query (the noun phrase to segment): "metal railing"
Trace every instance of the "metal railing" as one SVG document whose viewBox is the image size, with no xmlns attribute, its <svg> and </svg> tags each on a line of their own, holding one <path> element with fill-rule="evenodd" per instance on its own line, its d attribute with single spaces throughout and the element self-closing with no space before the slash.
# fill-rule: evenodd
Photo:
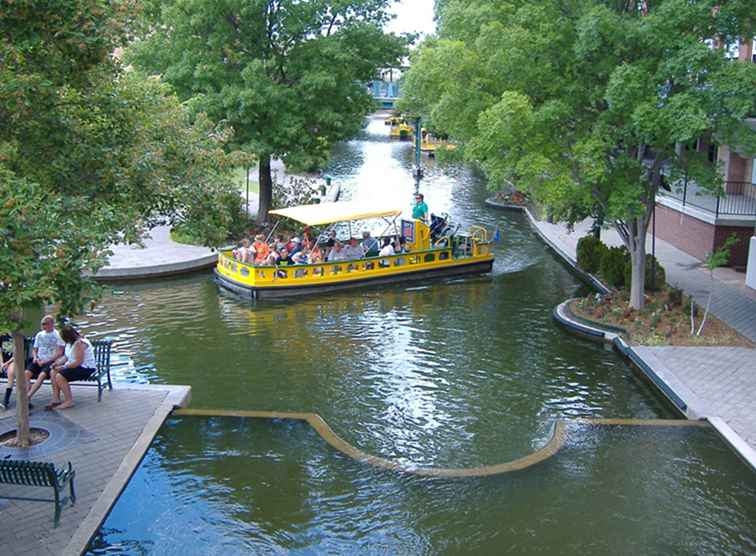
<svg viewBox="0 0 756 556">
<path fill-rule="evenodd" d="M 663 194 L 681 200 L 683 207 L 688 205 L 713 214 L 717 217 L 721 215 L 734 216 L 756 216 L 756 183 L 729 181 L 725 184 L 725 193 L 714 195 L 701 188 L 692 181 L 684 180 L 681 188 L 673 186 L 673 192 L 663 192 Z"/>
</svg>

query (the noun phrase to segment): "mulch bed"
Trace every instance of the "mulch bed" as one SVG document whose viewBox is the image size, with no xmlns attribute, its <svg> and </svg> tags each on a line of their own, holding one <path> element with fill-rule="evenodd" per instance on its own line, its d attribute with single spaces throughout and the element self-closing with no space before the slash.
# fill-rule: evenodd
<svg viewBox="0 0 756 556">
<path fill-rule="evenodd" d="M 578 317 L 594 322 L 599 326 L 603 324 L 624 329 L 624 335 L 632 344 L 639 345 L 706 346 L 730 346 L 754 348 L 754 344 L 726 324 L 709 313 L 700 336 L 695 334 L 700 326 L 705 308 L 696 304 L 694 334 L 691 334 L 690 304 L 687 297 L 680 303 L 674 303 L 667 289 L 657 292 L 647 294 L 645 307 L 640 311 L 636 311 L 629 307 L 629 292 L 614 292 L 608 295 L 597 294 L 572 301 L 568 308 Z"/>
</svg>

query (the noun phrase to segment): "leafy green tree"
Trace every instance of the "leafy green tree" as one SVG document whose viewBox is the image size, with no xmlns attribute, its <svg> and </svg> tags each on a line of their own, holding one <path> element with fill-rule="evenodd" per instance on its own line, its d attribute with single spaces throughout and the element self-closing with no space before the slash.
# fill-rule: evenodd
<svg viewBox="0 0 756 556">
<path fill-rule="evenodd" d="M 227 222 L 218 222 L 218 213 L 227 214 L 219 204 L 234 185 L 224 175 L 240 161 L 223 149 L 231 134 L 200 115 L 192 116 L 160 81 L 123 72 L 112 53 L 128 41 L 138 5 L 127 0 L 106 2 L 88 0 L 3 2 L 0 12 L 0 261 L 0 329 L 13 332 L 17 365 L 24 365 L 22 332 L 26 309 L 48 303 L 58 304 L 60 316 L 74 316 L 98 293 L 90 276 L 105 263 L 109 245 L 123 239 L 134 240 L 156 217 L 193 218 L 199 222 L 209 214 L 220 228 Z M 25 388 L 18 388 L 18 444 L 28 445 L 28 407 Z M 16 380 L 23 384 L 23 369 L 19 369 Z M 234 189 L 238 206 L 242 200 Z"/>
<path fill-rule="evenodd" d="M 292 165 L 311 166 L 325 160 L 333 143 L 351 137 L 360 129 L 364 117 L 374 106 L 364 84 L 374 77 L 379 68 L 398 64 L 406 51 L 406 39 L 384 33 L 382 27 L 388 18 L 387 8 L 393 0 L 227 0 L 155 0 L 148 12 L 147 25 L 142 37 L 130 50 L 128 59 L 145 70 L 161 74 L 195 110 L 205 112 L 215 121 L 225 121 L 234 128 L 237 145 L 258 156 L 260 193 L 258 221 L 266 221 L 272 198 L 271 157 L 281 158 Z"/>
<path fill-rule="evenodd" d="M 439 4 L 439 36 L 427 41 L 415 54 L 405 82 L 403 108 L 425 115 L 465 145 L 464 157 L 483 166 L 493 187 L 509 178 L 550 208 L 554 216 L 572 223 L 596 211 L 615 227 L 632 256 L 631 305 L 638 310 L 644 303 L 646 233 L 657 190 L 665 176 L 672 182 L 686 173 L 714 192 L 722 189 L 718 168 L 675 147 L 710 133 L 718 143 L 736 145 L 742 153 L 756 153 L 756 135 L 743 120 L 756 111 L 756 66 L 727 60 L 724 49 L 713 47 L 753 35 L 753 3 L 735 0 L 729 2 L 676 0 L 642 1 L 606 1 L 548 0 L 536 3 L 516 0 L 492 3 L 481 0 L 446 0 Z"/>
</svg>

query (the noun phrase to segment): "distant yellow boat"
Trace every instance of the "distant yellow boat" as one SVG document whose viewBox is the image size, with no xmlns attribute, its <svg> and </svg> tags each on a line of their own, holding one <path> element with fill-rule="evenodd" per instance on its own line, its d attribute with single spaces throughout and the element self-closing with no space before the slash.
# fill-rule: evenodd
<svg viewBox="0 0 756 556">
<path fill-rule="evenodd" d="M 436 152 L 442 150 L 451 151 L 456 149 L 457 145 L 451 143 L 446 139 L 441 139 L 423 129 L 421 135 L 422 136 L 420 147 L 421 152 L 428 154 L 430 157 L 434 157 Z"/>
<path fill-rule="evenodd" d="M 415 132 L 415 128 L 404 121 L 402 121 L 397 125 L 392 125 L 390 135 L 393 138 L 397 138 L 403 140 L 408 140 L 412 138 Z"/>
<path fill-rule="evenodd" d="M 378 207 L 354 202 L 338 202 L 306 205 L 271 211 L 275 215 L 283 216 L 312 227 L 338 223 L 381 218 L 395 230 L 384 237 L 403 237 L 408 251 L 390 256 L 378 256 L 311 264 L 303 264 L 280 266 L 258 266 L 241 263 L 234 258 L 232 251 L 221 251 L 215 273 L 216 281 L 219 285 L 244 297 L 253 299 L 286 297 L 326 292 L 362 286 L 405 282 L 409 280 L 426 280 L 437 277 L 491 272 L 494 259 L 491 240 L 485 227 L 474 226 L 466 233 L 456 233 L 445 219 L 433 215 L 431 227 L 419 220 L 401 220 L 399 227 L 396 221 L 403 209 L 393 206 Z"/>
</svg>

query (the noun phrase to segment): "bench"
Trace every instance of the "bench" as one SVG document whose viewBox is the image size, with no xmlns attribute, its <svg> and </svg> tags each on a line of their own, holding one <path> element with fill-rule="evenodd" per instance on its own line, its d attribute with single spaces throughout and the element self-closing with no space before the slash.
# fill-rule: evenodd
<svg viewBox="0 0 756 556">
<path fill-rule="evenodd" d="M 75 473 L 70 462 L 63 468 L 57 468 L 53 463 L 24 461 L 4 459 L 0 461 L 0 483 L 16 485 L 40 487 L 50 487 L 54 489 L 54 499 L 0 496 L 2 498 L 17 500 L 38 501 L 53 501 L 55 505 L 54 526 L 57 527 L 59 523 L 60 513 L 62 505 L 70 498 L 71 504 L 75 504 L 74 478 Z M 68 482 L 70 489 L 70 497 L 61 498 L 61 493 L 65 487 Z"/>
<path fill-rule="evenodd" d="M 111 371 L 111 359 L 112 339 L 101 339 L 92 341 L 96 364 L 96 371 L 84 382 L 97 382 L 98 390 L 98 402 L 101 401 L 102 392 L 106 387 L 112 391 Z M 27 363 L 25 368 L 28 368 L 31 363 L 31 352 L 33 344 L 33 338 L 25 338 L 25 350 Z M 12 387 L 12 385 L 7 386 Z"/>
<path fill-rule="evenodd" d="M 107 339 L 92 341 L 96 363 L 96 370 L 87 380 L 87 382 L 97 382 L 98 388 L 98 402 L 101 401 L 101 396 L 106 384 L 108 389 L 112 391 L 112 384 L 110 372 L 111 362 L 111 356 L 112 340 Z"/>
</svg>

